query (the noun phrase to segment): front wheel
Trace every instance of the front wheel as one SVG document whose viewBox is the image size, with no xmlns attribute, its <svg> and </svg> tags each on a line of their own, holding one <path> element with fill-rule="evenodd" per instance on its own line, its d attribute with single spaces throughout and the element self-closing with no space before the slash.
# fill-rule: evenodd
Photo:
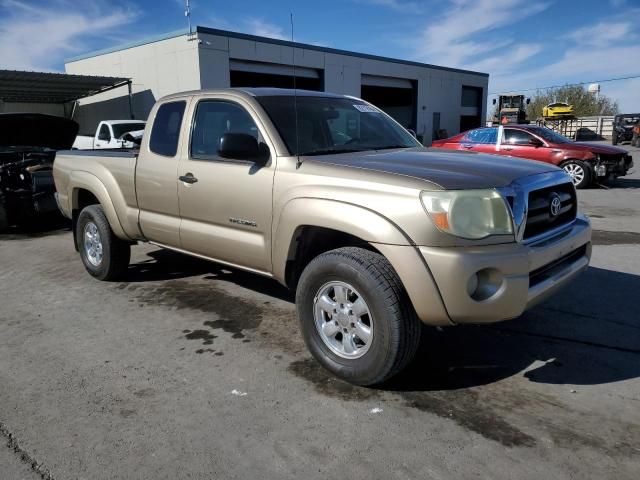
<svg viewBox="0 0 640 480">
<path fill-rule="evenodd" d="M 419 345 L 421 333 L 421 324 L 397 275 L 388 261 L 380 254 L 356 247 L 346 247 L 324 253 L 312 260 L 302 273 L 296 294 L 297 311 L 304 339 L 311 353 L 322 366 L 338 377 L 354 384 L 363 385 L 380 384 L 400 372 L 414 357 Z"/>
<path fill-rule="evenodd" d="M 588 187 L 591 182 L 591 172 L 585 163 L 577 160 L 571 160 L 563 163 L 561 166 L 565 172 L 569 175 L 576 189 L 582 189 Z"/>
<path fill-rule="evenodd" d="M 80 212 L 75 233 L 82 261 L 88 273 L 97 278 L 104 281 L 115 280 L 123 274 L 130 262 L 130 245 L 124 241 L 115 236 L 100 205 L 91 205 L 86 207 Z"/>
</svg>

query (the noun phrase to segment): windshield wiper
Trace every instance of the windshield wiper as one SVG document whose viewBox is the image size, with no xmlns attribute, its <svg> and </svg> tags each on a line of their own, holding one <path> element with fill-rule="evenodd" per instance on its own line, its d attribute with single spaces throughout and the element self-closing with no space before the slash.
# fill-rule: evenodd
<svg viewBox="0 0 640 480">
<path fill-rule="evenodd" d="M 380 150 L 393 149 L 408 148 L 412 148 L 412 147 L 405 145 L 387 145 L 389 146 L 376 147 L 372 147 L 373 150 Z"/>
<path fill-rule="evenodd" d="M 333 154 L 348 153 L 362 151 L 361 149 L 320 149 L 298 154 L 301 156 L 309 156 L 326 155 Z"/>
</svg>

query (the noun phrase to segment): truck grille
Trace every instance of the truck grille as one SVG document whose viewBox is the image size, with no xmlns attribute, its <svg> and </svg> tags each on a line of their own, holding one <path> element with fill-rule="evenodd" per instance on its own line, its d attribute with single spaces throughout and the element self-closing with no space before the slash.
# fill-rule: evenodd
<svg viewBox="0 0 640 480">
<path fill-rule="evenodd" d="M 523 240 L 531 239 L 546 232 L 570 223 L 576 218 L 577 212 L 577 201 L 575 189 L 571 183 L 565 183 L 529 192 L 528 200 L 528 212 Z M 552 211 L 552 200 L 559 197 L 560 203 L 560 207 L 555 216 Z"/>
</svg>

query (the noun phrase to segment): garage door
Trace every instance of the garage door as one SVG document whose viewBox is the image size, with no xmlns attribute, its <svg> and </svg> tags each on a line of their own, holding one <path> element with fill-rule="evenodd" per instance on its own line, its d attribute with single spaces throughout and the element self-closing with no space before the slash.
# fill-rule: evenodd
<svg viewBox="0 0 640 480">
<path fill-rule="evenodd" d="M 259 87 L 294 88 L 293 67 L 289 65 L 231 60 L 230 63 L 230 81 L 231 87 Z M 300 89 L 319 91 L 323 90 L 322 76 L 322 71 L 315 69 L 300 67 L 295 67 L 295 86 Z"/>
<path fill-rule="evenodd" d="M 400 78 L 369 75 L 363 74 L 361 77 L 361 97 L 365 100 L 375 105 L 390 115 L 402 125 L 415 131 L 416 129 L 416 109 L 417 99 L 415 82 L 407 79 Z"/>
</svg>

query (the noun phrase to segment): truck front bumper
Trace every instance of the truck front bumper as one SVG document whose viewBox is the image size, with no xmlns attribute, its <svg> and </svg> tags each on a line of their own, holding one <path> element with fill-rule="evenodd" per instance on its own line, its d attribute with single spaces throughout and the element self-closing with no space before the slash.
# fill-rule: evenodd
<svg viewBox="0 0 640 480">
<path fill-rule="evenodd" d="M 488 323 L 511 319 L 520 316 L 523 312 L 544 300 L 565 286 L 588 267 L 591 254 L 591 227 L 587 217 L 579 216 L 571 228 L 557 235 L 529 245 L 514 243 L 494 246 L 443 248 L 431 247 L 418 247 L 438 289 L 450 321 L 457 324 L 470 323 Z M 424 323 L 432 323 L 420 313 L 424 306 L 417 305 L 416 310 Z M 422 301 L 412 297 L 414 304 Z"/>
</svg>

